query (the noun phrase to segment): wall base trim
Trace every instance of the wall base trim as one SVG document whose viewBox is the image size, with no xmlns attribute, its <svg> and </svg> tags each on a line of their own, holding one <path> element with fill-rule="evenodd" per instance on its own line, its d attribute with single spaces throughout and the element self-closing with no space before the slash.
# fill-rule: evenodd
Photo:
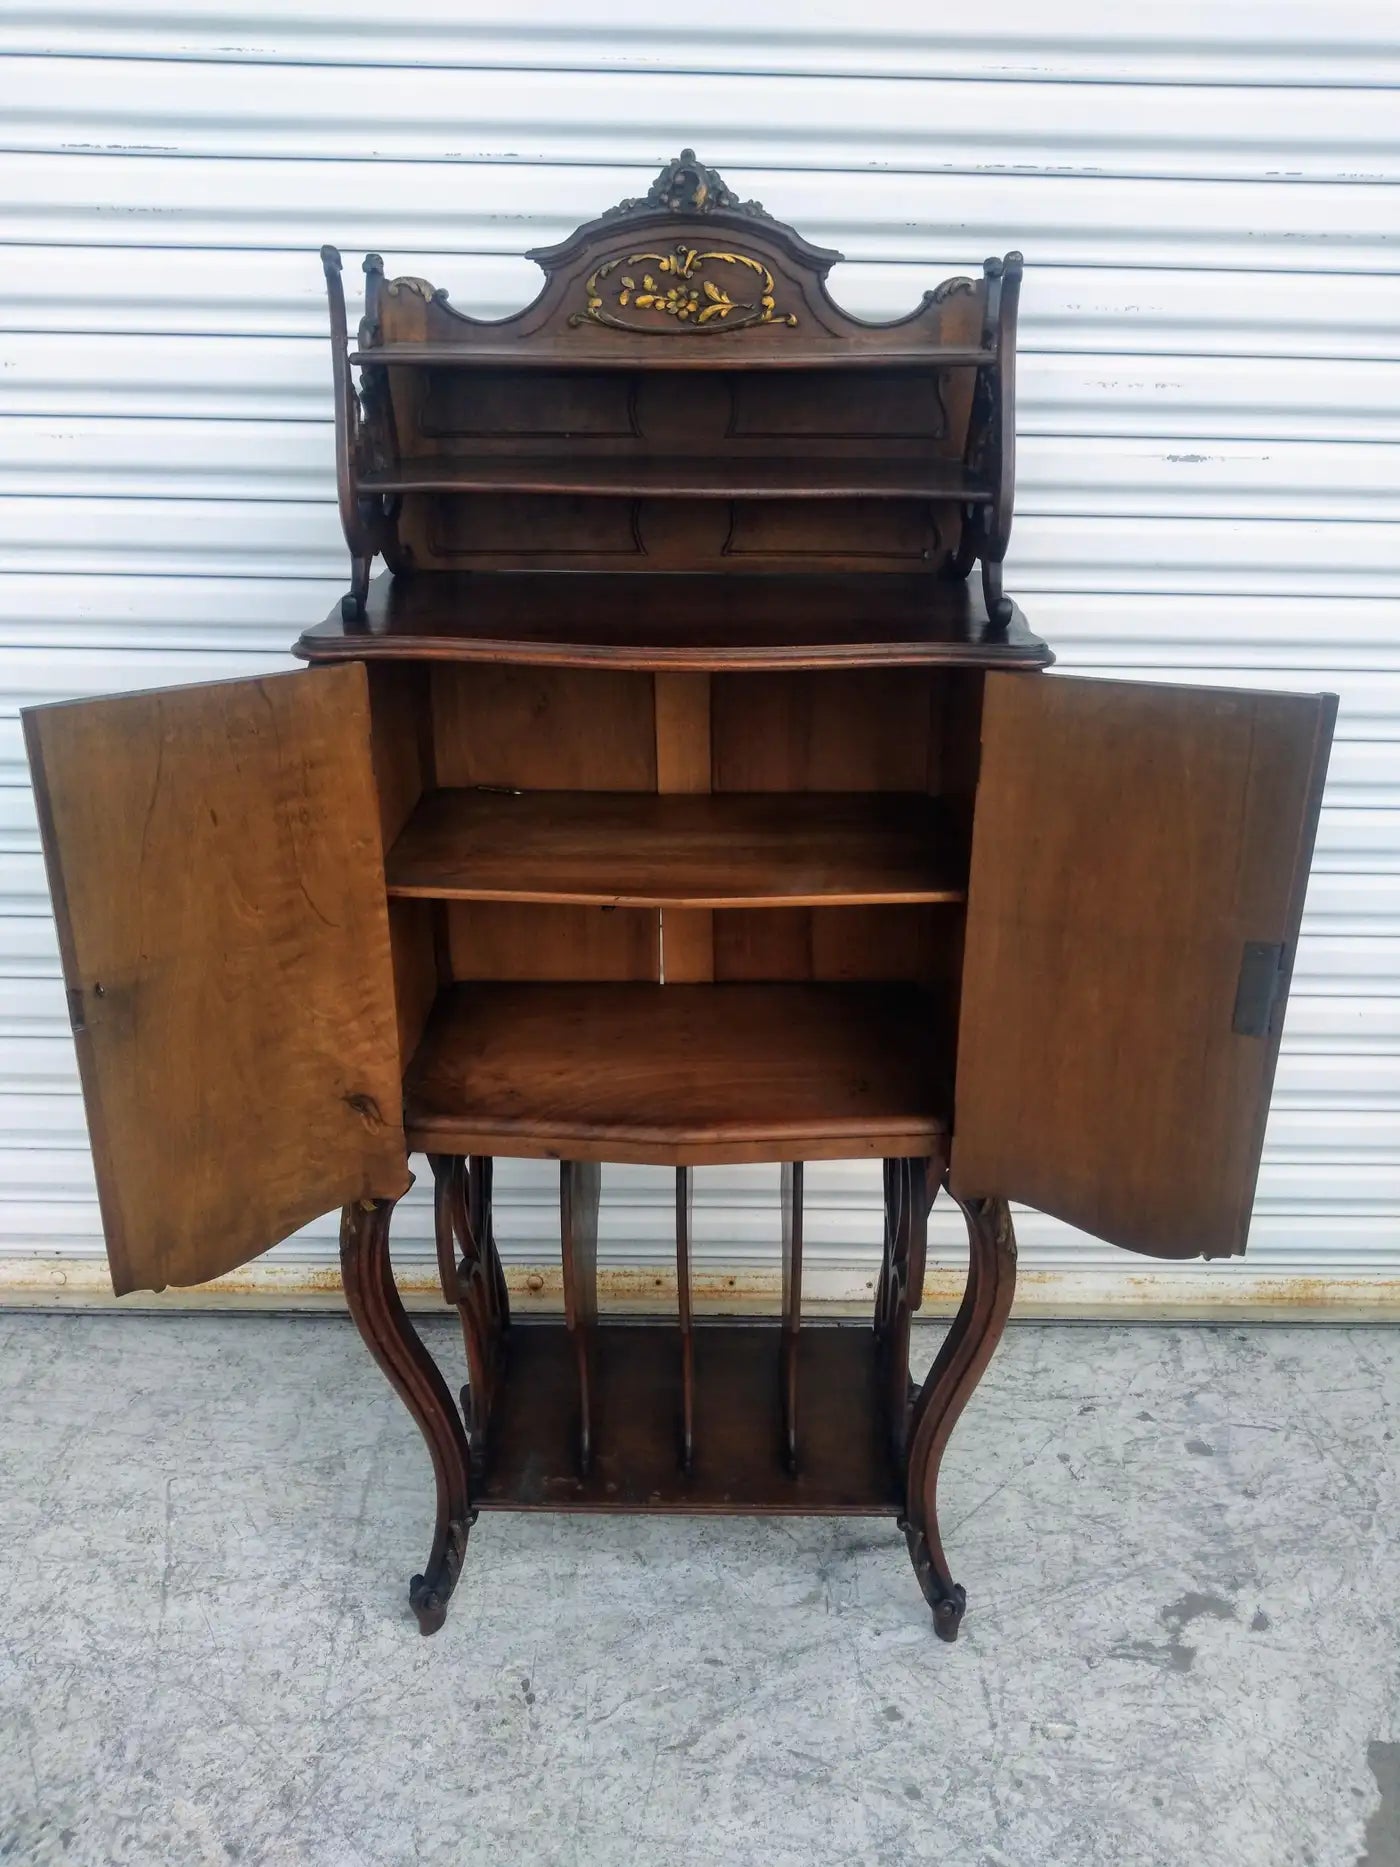
<svg viewBox="0 0 1400 1867">
<path fill-rule="evenodd" d="M 1237 1266 L 1168 1268 L 1133 1261 L 1120 1271 L 1021 1271 L 1013 1316 L 1024 1320 L 1400 1322 L 1400 1279 L 1253 1273 Z M 338 1267 L 325 1263 L 261 1262 L 203 1286 L 115 1298 L 103 1259 L 52 1255 L 0 1258 L 0 1308 L 109 1310 L 115 1312 L 223 1312 L 256 1311 L 343 1312 Z M 749 1266 L 698 1266 L 696 1307 L 712 1314 L 775 1314 L 780 1294 L 779 1274 Z M 667 1310 L 675 1301 L 674 1270 L 667 1264 L 599 1269 L 599 1299 L 619 1313 Z M 867 1266 L 812 1267 L 804 1279 L 804 1303 L 813 1315 L 865 1314 L 873 1301 L 874 1276 Z M 520 1313 L 557 1311 L 563 1308 L 559 1266 L 507 1265 L 511 1300 Z M 444 1308 L 433 1271 L 419 1260 L 402 1266 L 399 1285 L 409 1309 L 426 1313 Z M 962 1271 L 938 1268 L 925 1281 L 924 1315 L 951 1316 L 962 1294 Z"/>
</svg>

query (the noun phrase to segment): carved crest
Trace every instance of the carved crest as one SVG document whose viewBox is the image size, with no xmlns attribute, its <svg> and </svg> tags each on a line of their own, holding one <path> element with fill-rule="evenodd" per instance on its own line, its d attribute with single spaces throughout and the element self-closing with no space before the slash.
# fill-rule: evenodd
<svg viewBox="0 0 1400 1867">
<path fill-rule="evenodd" d="M 716 171 L 699 162 L 693 150 L 686 148 L 662 169 L 645 196 L 627 199 L 605 212 L 603 219 L 662 212 L 702 215 L 715 212 L 738 213 L 765 220 L 772 219 L 758 201 L 741 202 Z"/>
</svg>

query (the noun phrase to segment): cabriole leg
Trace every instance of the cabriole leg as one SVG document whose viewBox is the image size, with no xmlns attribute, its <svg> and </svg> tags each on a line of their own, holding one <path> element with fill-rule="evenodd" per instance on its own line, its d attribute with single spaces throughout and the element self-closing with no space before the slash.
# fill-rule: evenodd
<svg viewBox="0 0 1400 1867">
<path fill-rule="evenodd" d="M 1009 1210 L 1004 1199 L 957 1200 L 969 1230 L 969 1274 L 962 1305 L 915 1400 L 911 1417 L 904 1528 L 914 1569 L 933 1614 L 936 1633 L 947 1642 L 956 1639 L 966 1606 L 966 1590 L 952 1580 L 942 1545 L 937 1518 L 937 1482 L 942 1457 L 955 1424 L 992 1357 L 1010 1311 L 1015 1286 L 1016 1246 Z"/>
<path fill-rule="evenodd" d="M 436 1478 L 437 1512 L 434 1539 L 425 1572 L 411 1578 L 410 1603 L 425 1636 L 442 1627 L 464 1556 L 473 1512 L 470 1505 L 470 1455 L 463 1423 L 443 1377 L 413 1327 L 396 1290 L 389 1253 L 389 1229 L 394 1200 L 368 1200 L 350 1204 L 343 1210 L 340 1247 L 343 1282 L 348 1308 L 370 1352 L 410 1412 L 427 1444 Z"/>
</svg>

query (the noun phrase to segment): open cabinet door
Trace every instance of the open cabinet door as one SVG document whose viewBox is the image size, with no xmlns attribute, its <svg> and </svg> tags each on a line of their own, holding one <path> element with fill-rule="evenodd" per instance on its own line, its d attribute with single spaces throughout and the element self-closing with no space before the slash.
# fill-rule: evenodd
<svg viewBox="0 0 1400 1867">
<path fill-rule="evenodd" d="M 1164 1257 L 1239 1254 L 1245 1243 L 1336 705 L 1334 698 L 1015 674 L 986 676 L 958 1048 L 951 1186 L 960 1197 L 997 1194 L 1029 1204 L 1112 1243 Z"/>
<path fill-rule="evenodd" d="M 408 1187 L 385 892 L 370 755 L 367 683 L 361 663 L 346 667 L 41 707 L 23 716 L 115 1291 L 201 1283 L 248 1261 L 316 1216 L 355 1198 L 398 1196 Z"/>
</svg>

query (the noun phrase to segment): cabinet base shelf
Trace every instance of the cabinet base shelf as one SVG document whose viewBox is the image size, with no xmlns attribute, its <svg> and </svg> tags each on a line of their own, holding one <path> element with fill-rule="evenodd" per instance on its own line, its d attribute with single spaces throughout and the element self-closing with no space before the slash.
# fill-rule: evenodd
<svg viewBox="0 0 1400 1867">
<path fill-rule="evenodd" d="M 698 1323 L 695 1328 L 694 1455 L 689 1473 L 681 1464 L 681 1343 L 675 1323 L 607 1323 L 596 1329 L 593 1449 L 589 1474 L 580 1476 L 578 1456 L 579 1386 L 574 1345 L 562 1323 L 516 1322 L 510 1332 L 506 1373 L 493 1416 L 484 1475 L 473 1473 L 472 1504 L 483 1510 L 545 1510 L 743 1514 L 834 1514 L 898 1516 L 903 1504 L 902 1483 L 890 1457 L 873 1332 L 867 1325 L 833 1324 L 804 1328 L 797 1347 L 804 1400 L 797 1472 L 786 1469 L 779 1373 L 779 1331 L 775 1324 Z"/>
</svg>

